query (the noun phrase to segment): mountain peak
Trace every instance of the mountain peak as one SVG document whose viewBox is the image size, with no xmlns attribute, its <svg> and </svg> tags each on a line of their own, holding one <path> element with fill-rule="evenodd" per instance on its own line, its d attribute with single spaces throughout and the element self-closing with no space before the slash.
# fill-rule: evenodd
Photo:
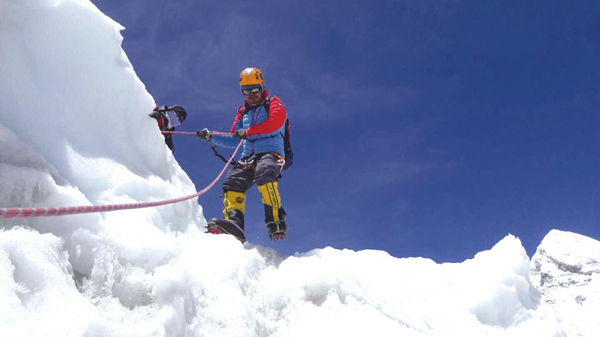
<svg viewBox="0 0 600 337">
<path fill-rule="evenodd" d="M 600 324 L 595 316 L 600 310 L 600 241 L 575 233 L 557 230 L 552 230 L 543 239 L 531 261 L 530 270 L 531 283 L 542 292 L 544 299 L 554 307 L 569 327 L 568 331 L 574 331 L 577 336 L 593 336 L 592 331 L 598 331 Z"/>
</svg>

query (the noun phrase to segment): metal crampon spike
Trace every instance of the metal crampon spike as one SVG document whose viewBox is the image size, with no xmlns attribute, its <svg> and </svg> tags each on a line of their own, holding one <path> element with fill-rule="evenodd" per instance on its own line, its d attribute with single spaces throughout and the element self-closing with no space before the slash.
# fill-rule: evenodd
<svg viewBox="0 0 600 337">
<path fill-rule="evenodd" d="M 285 239 L 285 232 L 277 232 L 273 233 L 269 233 L 270 241 L 274 241 L 281 240 Z"/>
<path fill-rule="evenodd" d="M 271 241 L 280 240 L 281 240 L 285 239 L 287 231 L 289 230 L 289 226 L 285 220 L 275 223 L 268 223 L 267 226 L 269 230 L 269 237 Z"/>
</svg>

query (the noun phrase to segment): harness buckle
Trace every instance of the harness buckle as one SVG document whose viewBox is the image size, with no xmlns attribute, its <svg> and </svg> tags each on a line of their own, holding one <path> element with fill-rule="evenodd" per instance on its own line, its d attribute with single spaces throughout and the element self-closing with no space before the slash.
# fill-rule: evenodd
<svg viewBox="0 0 600 337">
<path fill-rule="evenodd" d="M 253 168 L 255 160 L 255 156 L 254 155 L 245 159 L 241 159 L 237 162 L 241 165 L 246 169 Z"/>
</svg>

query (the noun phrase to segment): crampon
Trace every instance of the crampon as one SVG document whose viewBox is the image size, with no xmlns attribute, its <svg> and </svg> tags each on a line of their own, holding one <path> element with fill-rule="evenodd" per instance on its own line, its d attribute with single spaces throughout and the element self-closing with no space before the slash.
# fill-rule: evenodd
<svg viewBox="0 0 600 337">
<path fill-rule="evenodd" d="M 275 223 L 271 223 L 267 224 L 267 226 L 269 230 L 269 237 L 271 241 L 281 240 L 285 239 L 288 228 L 288 226 L 286 222 L 282 220 L 282 221 Z"/>
<path fill-rule="evenodd" d="M 228 234 L 233 236 L 237 238 L 240 242 L 244 243 L 246 240 L 245 236 L 242 230 L 238 226 L 234 224 L 230 221 L 221 219 L 214 218 L 206 224 L 206 228 L 208 233 L 215 234 Z"/>
</svg>

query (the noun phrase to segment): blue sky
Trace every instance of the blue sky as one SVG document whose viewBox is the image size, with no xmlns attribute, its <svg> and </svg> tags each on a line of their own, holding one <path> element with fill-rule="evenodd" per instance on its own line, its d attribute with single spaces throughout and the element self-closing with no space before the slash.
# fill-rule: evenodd
<svg viewBox="0 0 600 337">
<path fill-rule="evenodd" d="M 285 241 L 268 243 L 259 195 L 255 188 L 248 194 L 246 229 L 249 241 L 271 247 L 286 254 L 324 247 L 384 250 L 397 257 L 420 256 L 442 261 L 461 261 L 491 247 L 510 232 L 521 239 L 530 257 L 549 229 L 574 231 L 600 240 L 600 180 L 598 175 L 600 143 L 600 3 L 594 0 L 481 2 L 469 1 L 229 1 L 225 2 L 136 0 L 126 1 L 105 0 L 94 3 L 106 14 L 125 27 L 123 47 L 139 76 L 159 104 L 182 104 L 188 111 L 188 121 L 177 130 L 192 131 L 205 128 L 227 132 L 242 99 L 237 80 L 242 69 L 253 66 L 262 69 L 268 89 L 284 101 L 291 121 L 295 162 L 279 184 L 291 229 Z M 193 136 L 175 136 L 176 158 L 200 190 L 210 183 L 223 166 L 206 143 Z M 208 218 L 221 215 L 222 205 L 218 187 L 198 199 Z"/>
</svg>

